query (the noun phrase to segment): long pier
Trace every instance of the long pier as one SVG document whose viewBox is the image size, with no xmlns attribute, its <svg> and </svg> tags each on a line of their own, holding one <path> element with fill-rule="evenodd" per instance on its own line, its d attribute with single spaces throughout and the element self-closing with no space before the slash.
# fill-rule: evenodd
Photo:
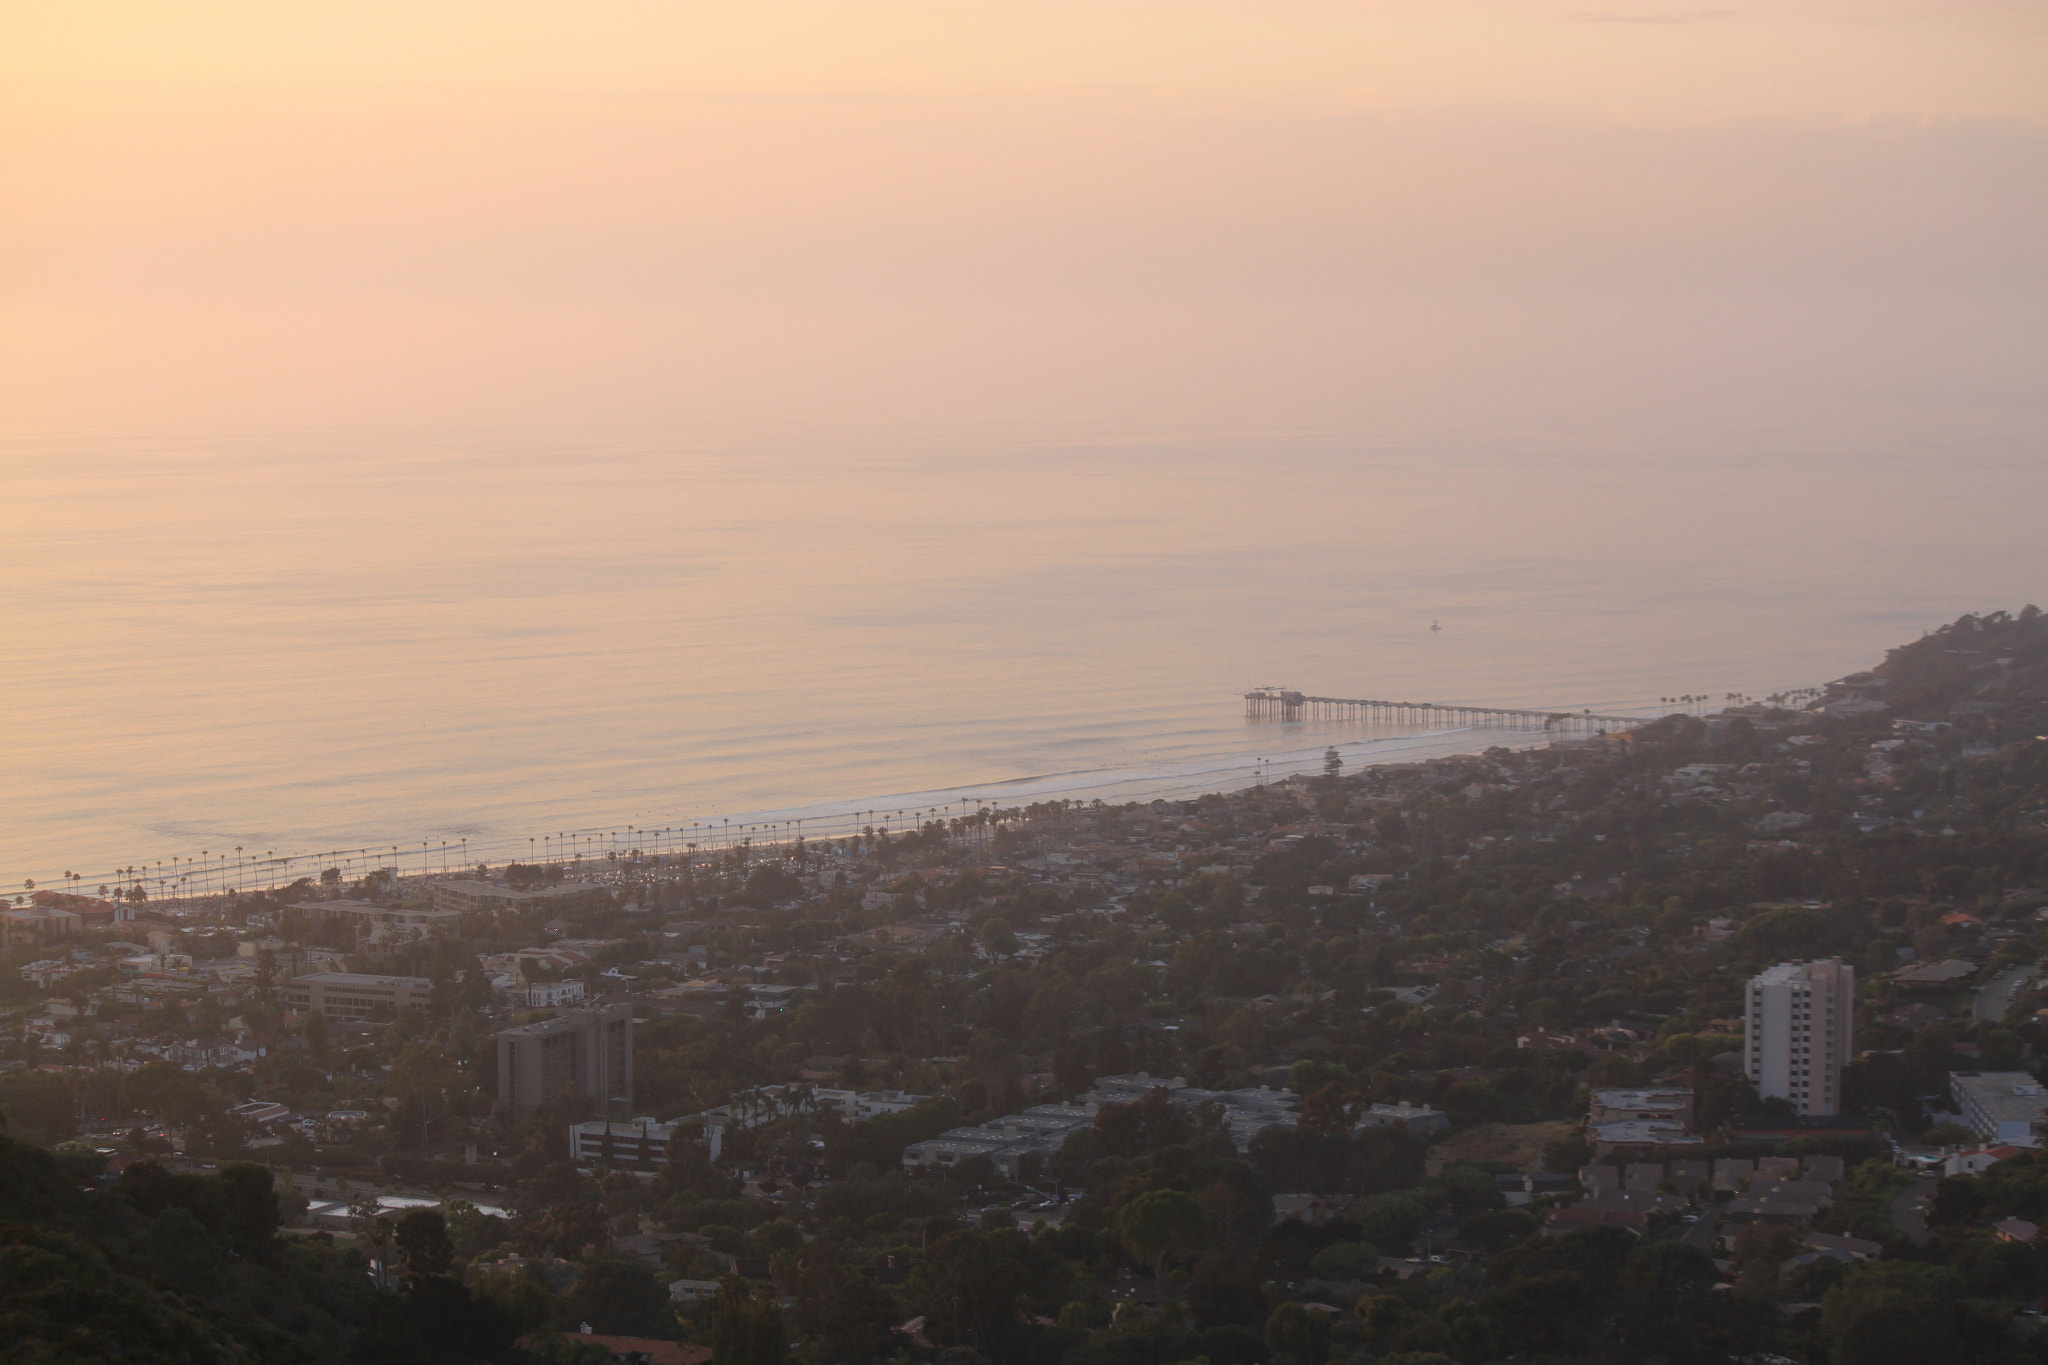
<svg viewBox="0 0 2048 1365">
<path fill-rule="evenodd" d="M 1262 687 L 1243 693 L 1247 718 L 1292 721 L 1308 719 L 1349 719 L 1395 724 L 1455 724 L 1467 726 L 1543 730 L 1551 732 L 1603 733 L 1647 724 L 1653 718 L 1593 714 L 1590 710 L 1578 712 L 1463 706 L 1383 700 L 1322 697 L 1276 687 Z"/>
</svg>

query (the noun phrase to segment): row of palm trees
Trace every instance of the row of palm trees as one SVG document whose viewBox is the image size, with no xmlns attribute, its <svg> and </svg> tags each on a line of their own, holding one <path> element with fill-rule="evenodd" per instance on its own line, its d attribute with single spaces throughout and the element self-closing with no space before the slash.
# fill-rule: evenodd
<svg viewBox="0 0 2048 1365">
<path fill-rule="evenodd" d="M 727 851 L 742 844 L 777 849 L 802 843 L 808 837 L 887 838 L 891 832 L 926 827 L 938 820 L 953 838 L 988 840 L 1005 824 L 1027 817 L 1025 809 L 1000 807 L 978 798 L 959 798 L 953 802 L 921 808 L 855 810 L 836 817 L 803 819 L 734 824 L 730 819 L 655 828 L 632 825 L 604 833 L 564 832 L 529 836 L 529 861 L 544 863 L 602 858 L 608 861 L 648 852 L 696 855 L 705 848 Z M 291 882 L 294 864 L 339 873 L 327 881 L 354 880 L 380 867 L 401 865 L 400 844 L 295 855 L 237 845 L 216 855 L 208 848 L 196 856 L 173 855 L 150 864 L 119 866 L 95 881 L 98 896 L 136 900 L 175 900 L 272 889 Z M 422 876 L 472 868 L 465 835 L 450 839 L 420 840 Z M 85 873 L 66 869 L 63 884 L 84 889 Z M 34 893 L 36 881 L 27 878 L 23 891 Z"/>
</svg>

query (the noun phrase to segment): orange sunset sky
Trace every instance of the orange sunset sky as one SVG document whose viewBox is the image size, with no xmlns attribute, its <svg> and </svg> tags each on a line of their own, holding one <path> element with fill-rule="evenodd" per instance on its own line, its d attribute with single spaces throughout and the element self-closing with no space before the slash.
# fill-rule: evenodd
<svg viewBox="0 0 2048 1365">
<path fill-rule="evenodd" d="M 10 1 L 0 23 L 0 435 L 327 424 L 969 419 L 1342 423 L 1517 420 L 1543 415 L 1876 401 L 1941 408 L 2038 404 L 2048 223 L 2048 6 L 1984 3 L 1296 2 L 953 0 L 947 3 L 640 0 Z"/>
</svg>

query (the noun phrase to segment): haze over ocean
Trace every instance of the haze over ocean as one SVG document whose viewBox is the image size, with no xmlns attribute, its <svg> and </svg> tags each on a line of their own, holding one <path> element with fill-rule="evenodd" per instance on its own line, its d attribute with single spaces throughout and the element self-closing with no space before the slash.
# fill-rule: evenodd
<svg viewBox="0 0 2048 1365">
<path fill-rule="evenodd" d="M 664 827 L 750 812 L 922 806 L 946 800 L 1189 794 L 1247 783 L 1257 757 L 1307 767 L 1333 742 L 1359 763 L 1500 743 L 1499 731 L 1412 738 L 1355 724 L 1250 724 L 1234 694 L 1270 682 L 1326 694 L 1520 706 L 1638 709 L 1680 692 L 1759 694 L 1843 675 L 1943 619 L 2041 597 L 2037 512 L 2048 478 L 2034 419 L 1906 411 L 1761 435 L 1696 423 L 1571 437 L 1246 430 L 1214 434 L 989 425 L 725 438 L 668 427 L 25 441 L 7 446 L 1 495 L 14 510 L 5 681 L 9 761 L 0 774 L 0 869 L 16 883 L 239 846 L 298 853 L 439 839 L 502 850 L 556 831 Z"/>
<path fill-rule="evenodd" d="M 1308 765 L 1335 739 L 1360 761 L 1498 740 L 1247 724 L 1235 694 L 1255 684 L 1431 701 L 1635 710 L 1674 693 L 1766 692 L 1841 676 L 1938 621 L 2040 599 L 2048 360 L 2048 7 L 1815 0 L 1727 8 L 1670 0 L 1543 6 L 1512 0 L 937 1 L 453 0 L 292 6 L 229 0 L 15 0 L 0 31 L 0 494 L 9 515 L 0 569 L 0 874 L 9 884 L 231 849 L 323 850 L 447 839 L 502 856 L 545 834 L 988 798 L 1121 797 L 1242 785 L 1260 757 Z"/>
</svg>

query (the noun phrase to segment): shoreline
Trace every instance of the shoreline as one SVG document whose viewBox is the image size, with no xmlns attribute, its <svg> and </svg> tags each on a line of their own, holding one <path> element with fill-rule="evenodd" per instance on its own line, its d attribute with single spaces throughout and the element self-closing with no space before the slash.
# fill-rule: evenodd
<svg viewBox="0 0 2048 1365">
<path fill-rule="evenodd" d="M 1326 749 L 1337 748 L 1347 772 L 1481 751 L 1492 746 L 1528 750 L 1551 742 L 1543 730 L 1460 726 L 1342 740 L 1326 734 L 1309 747 L 1278 749 L 1270 756 L 1220 755 L 1210 760 L 1135 768 L 1087 769 L 878 796 L 838 799 L 653 824 L 594 824 L 522 841 L 518 835 L 432 835 L 425 839 L 363 841 L 352 847 L 319 848 L 311 840 L 290 851 L 199 856 L 169 855 L 132 877 L 119 868 L 77 877 L 33 876 L 33 890 L 97 896 L 104 885 L 112 895 L 140 880 L 151 893 L 146 905 L 163 906 L 269 889 L 339 866 L 348 881 L 376 868 L 396 866 L 401 880 L 459 875 L 480 863 L 611 861 L 607 854 L 682 855 L 694 844 L 701 854 L 722 852 L 745 839 L 759 845 L 849 837 L 869 825 L 898 832 L 932 819 L 953 819 L 989 807 L 1011 808 L 1058 800 L 1107 802 L 1192 799 L 1212 793 L 1226 794 L 1320 770 Z M 1276 739 L 1286 723 L 1305 729 L 1307 722 L 1276 723 Z M 26 901 L 31 889 L 8 893 Z"/>
</svg>

